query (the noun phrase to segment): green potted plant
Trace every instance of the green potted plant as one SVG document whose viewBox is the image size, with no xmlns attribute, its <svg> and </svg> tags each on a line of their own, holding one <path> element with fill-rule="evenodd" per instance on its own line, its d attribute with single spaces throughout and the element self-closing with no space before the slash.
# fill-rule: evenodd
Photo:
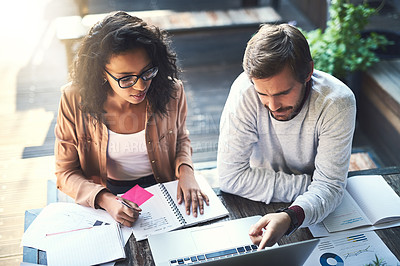
<svg viewBox="0 0 400 266">
<path fill-rule="evenodd" d="M 390 43 L 384 36 L 373 32 L 366 36 L 362 36 L 361 34 L 367 24 L 370 16 L 374 14 L 376 10 L 369 7 L 365 1 L 361 4 L 357 5 L 353 4 L 348 0 L 332 0 L 329 7 L 329 11 L 330 17 L 327 23 L 327 27 L 324 32 L 320 29 L 307 32 L 303 32 L 309 43 L 316 69 L 324 71 L 331 74 L 344 81 L 348 78 L 348 75 L 357 71 L 363 71 L 380 60 L 374 51 L 387 45 Z"/>
</svg>

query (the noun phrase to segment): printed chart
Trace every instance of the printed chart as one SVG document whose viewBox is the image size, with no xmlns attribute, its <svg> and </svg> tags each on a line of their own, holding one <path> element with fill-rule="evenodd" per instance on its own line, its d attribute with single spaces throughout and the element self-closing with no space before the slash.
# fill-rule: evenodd
<svg viewBox="0 0 400 266">
<path fill-rule="evenodd" d="M 349 265 L 367 265 L 370 263 L 373 265 L 396 265 L 400 263 L 374 231 L 373 230 L 369 232 L 367 232 L 356 234 L 352 234 L 347 236 L 343 235 L 334 237 L 321 238 L 319 243 L 304 265 L 338 266 Z M 381 264 L 373 264 L 378 261 Z"/>
</svg>

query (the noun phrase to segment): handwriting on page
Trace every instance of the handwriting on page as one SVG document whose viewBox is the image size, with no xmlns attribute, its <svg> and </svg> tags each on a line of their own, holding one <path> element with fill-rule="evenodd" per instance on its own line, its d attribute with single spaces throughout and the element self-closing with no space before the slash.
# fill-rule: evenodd
<svg viewBox="0 0 400 266">
<path fill-rule="evenodd" d="M 136 185 L 131 189 L 121 196 L 121 197 L 129 200 L 135 203 L 139 206 L 141 205 L 153 196 L 154 195 L 138 185 Z"/>
<path fill-rule="evenodd" d="M 150 212 L 146 212 L 141 214 L 142 222 L 141 220 L 140 227 L 144 230 L 156 229 L 154 230 L 156 231 L 165 229 L 163 228 L 169 225 L 169 224 L 166 218 L 167 217 L 160 217 L 156 219 L 153 218 Z"/>
</svg>

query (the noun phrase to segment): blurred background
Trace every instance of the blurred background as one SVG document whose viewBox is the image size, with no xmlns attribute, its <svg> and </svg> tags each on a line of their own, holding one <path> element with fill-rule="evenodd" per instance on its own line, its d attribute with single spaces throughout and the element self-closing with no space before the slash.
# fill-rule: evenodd
<svg viewBox="0 0 400 266">
<path fill-rule="evenodd" d="M 68 65 L 82 30 L 82 23 L 87 26 L 105 13 L 117 10 L 134 11 L 149 17 L 171 32 L 172 46 L 178 56 L 179 64 L 183 71 L 181 75 L 186 90 L 189 108 L 187 123 L 191 135 L 194 161 L 199 168 L 215 166 L 220 115 L 231 85 L 236 76 L 242 72 L 241 63 L 246 43 L 262 22 L 273 23 L 289 22 L 305 30 L 325 27 L 328 14 L 329 1 L 317 0 L 159 0 L 138 1 L 131 0 L 0 0 L 0 150 L 0 265 L 19 265 L 22 260 L 22 249 L 20 243 L 24 228 L 24 210 L 44 207 L 47 203 L 47 181 L 54 178 L 54 128 L 60 94 L 60 87 L 68 81 Z M 387 12 L 374 16 L 371 28 L 399 27 L 399 1 L 387 1 Z M 358 130 L 354 148 L 367 147 L 376 161 L 385 166 L 384 160 L 377 155 L 379 148 L 374 147 L 370 139 Z M 227 14 L 231 15 L 235 19 L 227 19 Z"/>
</svg>

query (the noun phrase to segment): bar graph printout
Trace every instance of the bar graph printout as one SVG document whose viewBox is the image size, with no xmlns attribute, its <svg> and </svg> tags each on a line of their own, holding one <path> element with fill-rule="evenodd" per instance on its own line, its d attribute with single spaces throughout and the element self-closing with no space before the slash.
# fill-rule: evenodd
<svg viewBox="0 0 400 266">
<path fill-rule="evenodd" d="M 314 266 L 319 265 L 323 266 L 340 265 L 350 265 L 354 266 L 361 265 L 400 265 L 399 261 L 374 231 L 364 232 L 364 233 L 344 235 L 322 238 L 321 238 L 319 243 L 305 263 L 304 266 Z"/>
</svg>

